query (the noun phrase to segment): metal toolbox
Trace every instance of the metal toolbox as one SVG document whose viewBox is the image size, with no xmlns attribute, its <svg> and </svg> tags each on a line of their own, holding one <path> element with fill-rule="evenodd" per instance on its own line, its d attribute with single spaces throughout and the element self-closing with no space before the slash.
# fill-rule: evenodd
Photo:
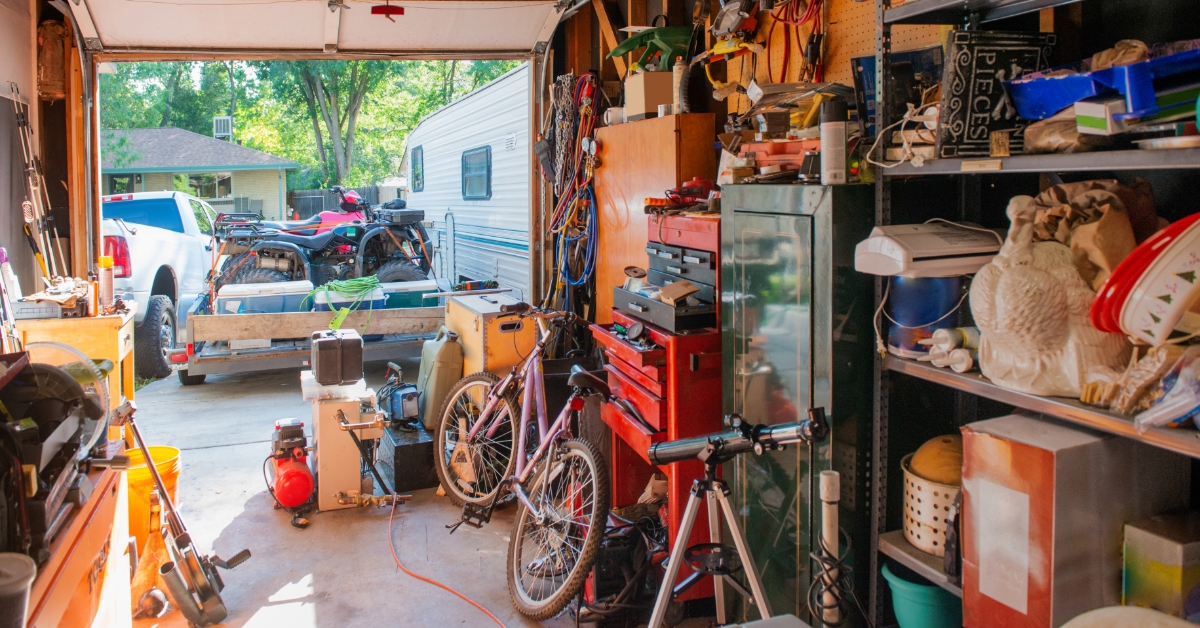
<svg viewBox="0 0 1200 628">
<path fill-rule="evenodd" d="M 694 307 L 684 306 L 674 307 L 662 302 L 650 299 L 635 293 L 627 291 L 620 287 L 613 287 L 614 305 L 619 309 L 640 319 L 658 326 L 670 332 L 675 333 L 713 327 L 716 325 L 716 306 L 712 304 Z"/>
<path fill-rule="evenodd" d="M 374 211 L 380 221 L 393 224 L 402 225 L 415 223 L 423 221 L 425 216 L 423 210 L 415 209 L 385 209 L 381 208 Z"/>
<path fill-rule="evenodd" d="M 651 242 L 646 246 L 646 251 L 649 256 L 649 265 L 650 269 L 668 273 L 687 280 L 716 286 L 717 276 L 715 259 L 717 255 L 711 252 L 692 249 L 687 249 Z"/>
<path fill-rule="evenodd" d="M 647 278 L 652 285 L 661 286 L 669 285 L 681 279 L 681 277 L 662 271 L 652 269 L 647 272 Z M 714 286 L 689 279 L 688 280 L 700 290 L 695 294 L 696 298 L 707 304 L 716 304 L 716 290 Z"/>
<path fill-rule="evenodd" d="M 648 237 L 651 242 L 715 252 L 720 250 L 720 216 L 705 216 L 672 215 L 668 216 L 648 215 L 647 220 L 647 229 Z"/>
</svg>

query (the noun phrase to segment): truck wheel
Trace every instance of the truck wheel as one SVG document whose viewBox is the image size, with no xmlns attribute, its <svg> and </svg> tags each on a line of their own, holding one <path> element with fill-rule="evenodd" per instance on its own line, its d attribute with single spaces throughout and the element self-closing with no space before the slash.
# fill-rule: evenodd
<svg viewBox="0 0 1200 628">
<path fill-rule="evenodd" d="M 428 275 L 413 263 L 406 260 L 394 260 L 383 265 L 376 272 L 376 277 L 380 283 L 398 282 L 419 281 L 428 279 Z"/>
<path fill-rule="evenodd" d="M 242 272 L 235 278 L 234 283 L 241 284 L 271 283 L 278 282 L 285 282 L 289 281 L 288 276 L 282 272 L 265 268 L 251 268 Z"/>
<path fill-rule="evenodd" d="M 142 323 L 135 329 L 135 356 L 136 372 L 139 377 L 146 379 L 156 379 L 169 376 L 171 370 L 166 355 L 176 345 L 176 315 L 170 299 L 164 295 L 154 295 L 149 299 L 145 316 Z"/>
<path fill-rule="evenodd" d="M 206 378 L 205 374 L 190 376 L 187 369 L 177 371 L 179 381 L 184 386 L 191 386 L 203 384 Z"/>
</svg>

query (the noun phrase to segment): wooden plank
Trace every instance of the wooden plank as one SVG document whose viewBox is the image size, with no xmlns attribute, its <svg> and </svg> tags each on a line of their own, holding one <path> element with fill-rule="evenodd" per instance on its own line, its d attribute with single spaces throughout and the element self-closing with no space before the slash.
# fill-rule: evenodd
<svg viewBox="0 0 1200 628">
<path fill-rule="evenodd" d="M 587 11 L 578 11 L 567 23 L 565 33 L 566 40 L 565 65 L 567 71 L 578 76 L 588 73 L 592 68 L 592 52 L 593 48 L 592 35 L 592 13 Z"/>
<path fill-rule="evenodd" d="M 685 16 L 685 3 L 681 0 L 659 0 L 659 9 L 658 13 L 667 17 L 670 26 L 685 26 L 689 24 L 688 16 Z"/>
<path fill-rule="evenodd" d="M 192 343 L 222 340 L 249 340 L 271 338 L 308 338 L 313 331 L 327 329 L 334 314 L 330 312 L 297 312 L 273 314 L 200 315 L 189 317 L 189 338 Z M 356 329 L 359 333 L 380 334 L 419 334 L 436 332 L 445 321 L 445 309 L 439 307 L 377 310 L 362 310 L 351 312 L 342 325 L 342 329 Z"/>
<path fill-rule="evenodd" d="M 647 4 L 646 0 L 626 0 L 625 8 L 626 22 L 626 26 L 643 26 L 648 25 L 647 18 Z M 626 55 L 626 62 L 630 68 L 641 56 L 644 52 L 644 48 L 640 47 Z"/>
<path fill-rule="evenodd" d="M 93 260 L 87 260 L 87 235 L 86 231 L 87 217 L 85 172 L 86 172 L 83 110 L 82 106 L 68 106 L 66 115 L 67 129 L 67 161 L 69 218 L 72 271 L 74 277 L 87 277 L 87 272 Z M 71 38 L 69 42 L 68 53 L 67 103 L 80 103 L 83 98 L 82 75 L 78 55 Z"/>
<path fill-rule="evenodd" d="M 592 0 L 592 4 L 595 10 L 599 23 L 599 31 L 604 44 L 608 50 L 602 50 L 602 54 L 606 55 L 608 51 L 615 49 L 619 44 L 613 24 L 609 16 L 608 10 L 605 4 L 604 0 Z M 614 57 L 612 60 L 617 70 L 619 76 L 623 79 L 626 75 L 627 66 L 625 60 L 620 57 Z"/>
</svg>

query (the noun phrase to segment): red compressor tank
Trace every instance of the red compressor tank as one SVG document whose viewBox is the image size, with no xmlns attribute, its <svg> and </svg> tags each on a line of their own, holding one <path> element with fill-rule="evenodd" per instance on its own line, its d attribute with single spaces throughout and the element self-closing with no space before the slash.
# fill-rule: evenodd
<svg viewBox="0 0 1200 628">
<path fill-rule="evenodd" d="M 297 419 L 281 419 L 276 421 L 275 431 L 272 438 L 272 449 L 273 477 L 270 483 L 271 491 L 280 506 L 291 509 L 300 507 L 310 500 L 315 488 L 314 478 L 308 465 L 306 452 L 307 440 L 304 434 L 303 423 Z"/>
</svg>

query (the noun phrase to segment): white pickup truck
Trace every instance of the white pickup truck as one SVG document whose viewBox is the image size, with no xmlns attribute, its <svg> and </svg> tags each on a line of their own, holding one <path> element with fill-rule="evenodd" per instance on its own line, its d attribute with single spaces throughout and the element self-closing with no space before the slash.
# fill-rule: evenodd
<svg viewBox="0 0 1200 628">
<path fill-rule="evenodd" d="M 135 366 L 138 377 L 147 378 L 167 377 L 172 369 L 166 356 L 181 341 L 180 332 L 186 328 L 186 314 L 197 295 L 204 290 L 206 276 L 212 264 L 211 227 L 216 212 L 203 201 L 183 192 L 161 191 L 104 196 L 102 206 L 104 255 L 112 256 L 114 263 L 114 290 L 116 294 L 136 303 Z M 202 383 L 204 376 L 189 376 L 187 370 L 179 370 L 179 380 L 186 385 Z"/>
</svg>

